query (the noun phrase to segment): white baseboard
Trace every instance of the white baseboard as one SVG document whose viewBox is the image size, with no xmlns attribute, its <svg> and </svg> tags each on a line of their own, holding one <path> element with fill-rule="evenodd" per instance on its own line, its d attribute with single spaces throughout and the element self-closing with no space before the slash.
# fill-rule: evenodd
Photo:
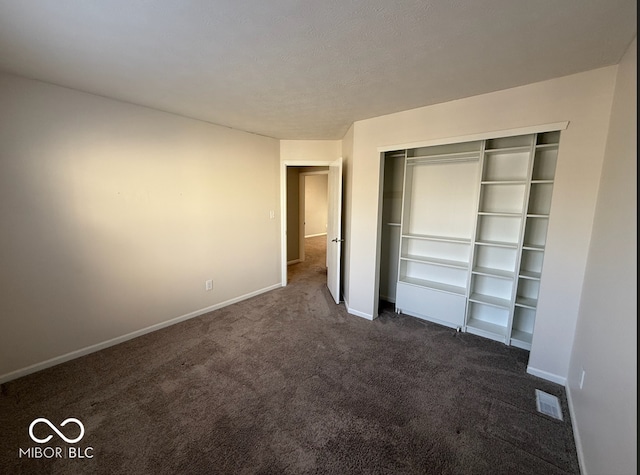
<svg viewBox="0 0 640 475">
<path fill-rule="evenodd" d="M 127 334 L 74 351 L 68 353 L 21 369 L 10 372 L 0 376 L 0 384 L 31 374 L 36 372 L 101 350 L 152 332 L 184 321 L 250 298 L 275 289 L 282 287 L 281 282 L 268 287 L 192 312 L 186 314 Z"/>
<path fill-rule="evenodd" d="M 369 314 L 350 308 L 348 303 L 345 298 L 344 303 L 348 313 L 369 320 L 373 321 L 373 315 Z"/>
<path fill-rule="evenodd" d="M 580 471 L 581 475 L 586 473 L 585 466 L 584 454 L 578 429 L 576 425 L 576 420 L 572 398 L 571 390 L 568 384 L 565 386 L 567 397 L 567 399 L 572 426 L 574 438 L 574 442 L 576 447 Z"/>
<path fill-rule="evenodd" d="M 541 370 L 527 366 L 527 373 L 541 378 L 561 385 L 566 386 L 567 379 L 563 377 Z"/>
<path fill-rule="evenodd" d="M 327 235 L 326 231 L 325 233 L 321 233 L 308 235 L 304 235 L 305 239 L 308 238 L 316 237 L 321 236 L 325 236 Z"/>
<path fill-rule="evenodd" d="M 290 265 L 302 262 L 304 262 L 300 259 L 295 259 L 293 260 L 289 261 L 288 260 L 287 265 Z"/>
</svg>

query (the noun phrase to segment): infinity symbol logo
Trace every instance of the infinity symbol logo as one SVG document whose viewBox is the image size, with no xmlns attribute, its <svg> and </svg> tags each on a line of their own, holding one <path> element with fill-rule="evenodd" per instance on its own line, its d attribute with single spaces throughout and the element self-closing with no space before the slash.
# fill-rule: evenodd
<svg viewBox="0 0 640 475">
<path fill-rule="evenodd" d="M 30 424 L 29 429 L 29 434 L 32 440 L 38 443 L 44 444 L 48 442 L 54 435 L 50 435 L 43 439 L 40 439 L 33 435 L 33 430 L 34 426 L 39 423 L 44 423 L 48 425 L 57 435 L 67 443 L 71 444 L 79 441 L 83 438 L 85 430 L 83 424 L 78 419 L 74 418 L 69 418 L 63 421 L 60 426 L 63 427 L 68 423 L 72 422 L 78 425 L 80 429 L 80 434 L 77 438 L 73 439 L 69 439 L 56 428 L 48 419 L 44 418 L 37 418 Z"/>
</svg>

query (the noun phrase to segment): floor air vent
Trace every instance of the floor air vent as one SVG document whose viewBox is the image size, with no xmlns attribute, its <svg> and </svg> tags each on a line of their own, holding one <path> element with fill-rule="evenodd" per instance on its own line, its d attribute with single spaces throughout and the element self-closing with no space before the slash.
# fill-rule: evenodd
<svg viewBox="0 0 640 475">
<path fill-rule="evenodd" d="M 556 419 L 563 420 L 562 416 L 562 412 L 559 401 L 557 397 L 537 389 L 535 390 L 536 396 L 536 404 L 538 412 L 540 412 Z"/>
</svg>

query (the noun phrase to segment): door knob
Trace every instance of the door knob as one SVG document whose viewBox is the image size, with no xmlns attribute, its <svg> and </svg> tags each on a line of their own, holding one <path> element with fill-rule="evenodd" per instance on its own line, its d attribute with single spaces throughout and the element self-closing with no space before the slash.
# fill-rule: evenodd
<svg viewBox="0 0 640 475">
<path fill-rule="evenodd" d="M 335 238 L 330 241 L 332 242 L 344 242 L 344 239 Z"/>
</svg>

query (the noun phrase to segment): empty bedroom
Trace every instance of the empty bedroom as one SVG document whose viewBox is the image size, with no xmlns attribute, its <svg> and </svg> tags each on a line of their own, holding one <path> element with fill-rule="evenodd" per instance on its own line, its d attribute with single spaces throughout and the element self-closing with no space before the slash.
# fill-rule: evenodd
<svg viewBox="0 0 640 475">
<path fill-rule="evenodd" d="M 628 475 L 637 474 L 637 1 L 623 0 L 329 1 L 0 0 L 0 474 L 531 474 Z"/>
</svg>

